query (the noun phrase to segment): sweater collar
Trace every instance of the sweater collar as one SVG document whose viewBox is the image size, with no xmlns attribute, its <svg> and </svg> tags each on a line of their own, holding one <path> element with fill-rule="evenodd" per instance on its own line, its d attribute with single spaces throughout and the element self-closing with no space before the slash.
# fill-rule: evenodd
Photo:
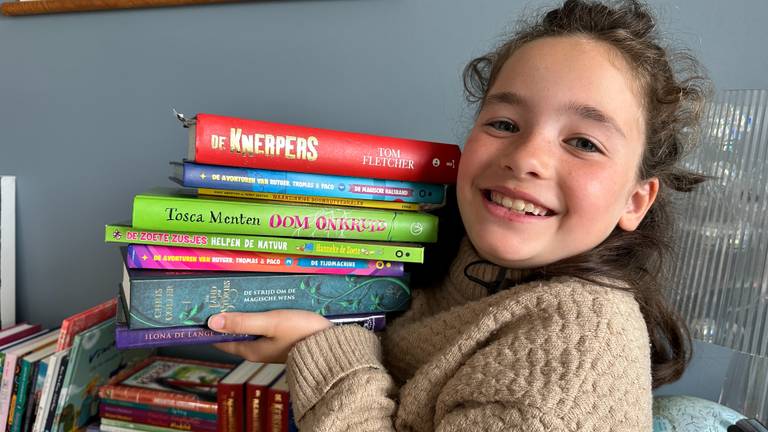
<svg viewBox="0 0 768 432">
<path fill-rule="evenodd" d="M 479 298 L 513 286 L 525 281 L 533 272 L 528 269 L 508 269 L 492 263 L 479 256 L 476 250 L 466 235 L 461 242 L 458 253 L 451 266 L 449 276 L 453 284 L 463 296 L 471 298 Z"/>
</svg>

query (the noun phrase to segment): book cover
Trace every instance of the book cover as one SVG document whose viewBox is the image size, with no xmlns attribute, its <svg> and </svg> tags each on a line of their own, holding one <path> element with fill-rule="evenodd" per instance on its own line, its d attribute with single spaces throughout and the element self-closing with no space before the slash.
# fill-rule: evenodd
<svg viewBox="0 0 768 432">
<path fill-rule="evenodd" d="M 243 432 L 245 428 L 245 385 L 248 380 L 261 369 L 266 365 L 263 363 L 257 362 L 243 361 L 217 384 L 217 402 L 218 406 L 217 419 L 217 428 L 218 432 Z"/>
<path fill-rule="evenodd" d="M 116 299 L 113 298 L 86 310 L 62 320 L 61 330 L 57 344 L 57 350 L 60 351 L 70 347 L 75 336 L 81 332 L 97 324 L 114 317 L 116 312 Z"/>
<path fill-rule="evenodd" d="M 318 206 L 300 204 L 287 204 L 263 201 L 239 201 L 199 197 L 187 189 L 156 188 L 152 191 L 134 196 L 133 205 L 133 227 L 142 229 L 258 235 L 271 235 L 281 237 L 300 237 L 431 243 L 436 241 L 438 218 L 428 213 L 342 207 Z"/>
<path fill-rule="evenodd" d="M 194 189 L 199 196 L 209 196 L 219 198 L 285 202 L 325 206 L 337 206 L 356 207 L 380 209 L 408 211 L 426 211 L 435 209 L 444 206 L 441 204 L 425 204 L 411 203 L 396 201 L 380 201 L 346 198 L 340 198 L 322 197 L 306 195 L 298 195 L 258 192 L 218 189 L 198 188 Z"/>
<path fill-rule="evenodd" d="M 142 244 L 213 249 L 246 251 L 270 253 L 282 253 L 306 256 L 318 256 L 404 262 L 423 263 L 424 257 L 424 248 L 420 245 L 400 243 L 372 242 L 333 241 L 280 237 L 227 234 L 195 233 L 187 231 L 176 232 L 170 231 L 137 229 L 123 224 L 105 225 L 105 241 L 110 243 L 131 244 Z"/>
<path fill-rule="evenodd" d="M 268 430 L 267 423 L 267 412 L 266 408 L 268 404 L 267 395 L 269 387 L 285 372 L 285 364 L 267 364 L 254 375 L 246 384 L 246 421 L 245 432 L 264 432 Z"/>
<path fill-rule="evenodd" d="M 129 315 L 129 325 L 131 329 L 205 324 L 211 315 L 221 312 L 257 312 L 278 309 L 301 309 L 313 311 L 326 316 L 375 312 L 390 312 L 406 310 L 411 296 L 407 278 L 323 275 L 264 274 L 233 274 L 210 272 L 176 272 L 153 270 L 124 269 L 123 288 Z"/>
<path fill-rule="evenodd" d="M 48 345 L 55 343 L 58 336 L 58 330 L 45 333 L 13 347 L 4 352 L 5 356 L 2 374 L 2 382 L 0 382 L 0 430 L 5 430 L 8 424 L 8 419 L 10 415 L 14 384 L 17 384 L 16 377 L 18 372 L 17 365 L 20 359 L 27 354 L 32 353 Z"/>
<path fill-rule="evenodd" d="M 267 419 L 267 432 L 299 432 L 295 423 L 290 402 L 290 397 L 286 374 L 284 372 L 270 387 L 267 392 Z"/>
<path fill-rule="evenodd" d="M 460 149 L 457 145 L 301 126 L 199 113 L 190 128 L 188 159 L 200 163 L 325 174 L 450 184 L 455 183 L 460 155 Z"/>
<path fill-rule="evenodd" d="M 445 198 L 445 185 L 409 182 L 363 177 L 353 177 L 296 172 L 197 164 L 189 162 L 171 162 L 173 169 L 173 179 L 186 187 L 193 188 L 219 189 L 294 195 L 305 195 L 321 197 L 370 200 L 375 201 L 395 201 L 415 203 L 442 204 Z"/>
<path fill-rule="evenodd" d="M 5 429 L 11 432 L 21 432 L 23 425 L 24 416 L 30 397 L 30 387 L 35 384 L 37 379 L 36 372 L 38 363 L 55 352 L 56 348 L 55 344 L 51 343 L 31 353 L 26 355 L 17 362 L 13 394 L 11 398 L 8 423 Z"/>
<path fill-rule="evenodd" d="M 99 414 L 101 418 L 105 418 L 155 426 L 171 428 L 178 430 L 209 432 L 217 432 L 217 420 L 202 419 L 197 417 L 181 416 L 155 411 L 138 409 L 131 407 L 115 405 L 102 402 L 99 406 Z"/>
<path fill-rule="evenodd" d="M 168 246 L 140 245 L 129 245 L 125 252 L 126 265 L 133 269 L 150 269 L 208 271 L 289 273 L 316 274 L 345 274 L 363 276 L 402 276 L 404 272 L 403 262 L 320 257 L 254 252 L 219 250 L 196 248 L 183 248 Z"/>
<path fill-rule="evenodd" d="M 76 335 L 71 346 L 68 365 L 62 385 L 53 425 L 52 432 L 73 430 L 83 428 L 98 415 L 98 388 L 125 367 L 146 357 L 151 353 L 147 350 L 138 350 L 120 351 L 115 348 L 115 320 L 107 320 Z"/>
<path fill-rule="evenodd" d="M 118 374 L 98 390 L 101 398 L 112 399 L 215 414 L 217 410 L 216 397 L 216 385 L 235 365 L 225 363 L 209 362 L 169 357 L 153 356 Z"/>
<path fill-rule="evenodd" d="M 50 431 L 52 426 L 59 395 L 68 363 L 68 358 L 71 347 L 62 351 L 56 352 L 50 357 L 48 369 L 40 396 L 40 402 L 37 407 L 34 423 L 32 427 L 32 432 L 37 432 Z"/>
<path fill-rule="evenodd" d="M 0 328 L 5 328 L 15 324 L 16 320 L 15 304 L 16 300 L 16 176 L 0 176 Z"/>
<path fill-rule="evenodd" d="M 217 414 L 207 413 L 200 412 L 167 407 L 163 407 L 155 405 L 124 401 L 120 400 L 107 399 L 101 398 L 100 403 L 116 406 L 132 408 L 140 410 L 152 411 L 182 417 L 192 417 L 216 422 L 217 418 Z"/>
</svg>

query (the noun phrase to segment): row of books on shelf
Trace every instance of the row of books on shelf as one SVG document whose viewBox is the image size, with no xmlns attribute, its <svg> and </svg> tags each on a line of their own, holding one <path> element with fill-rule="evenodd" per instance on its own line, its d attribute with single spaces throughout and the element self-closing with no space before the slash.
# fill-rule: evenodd
<svg viewBox="0 0 768 432">
<path fill-rule="evenodd" d="M 0 331 L 0 355 L 3 367 L 0 385 L 2 427 L 9 431 L 71 431 L 84 430 L 95 423 L 102 431 L 221 431 L 225 432 L 258 431 L 280 432 L 294 430 L 284 365 L 243 361 L 240 365 L 152 355 L 152 350 L 116 350 L 114 316 L 104 319 L 105 313 L 116 310 L 112 300 L 64 320 L 60 328 L 45 331 L 38 325 L 23 323 Z"/>
</svg>

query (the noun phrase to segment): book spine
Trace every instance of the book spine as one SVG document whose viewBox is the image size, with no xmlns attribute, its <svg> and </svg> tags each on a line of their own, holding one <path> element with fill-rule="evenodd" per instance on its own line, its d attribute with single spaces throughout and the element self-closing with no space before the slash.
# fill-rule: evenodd
<svg viewBox="0 0 768 432">
<path fill-rule="evenodd" d="M 214 332 L 205 326 L 194 326 L 163 328 L 129 329 L 128 326 L 118 325 L 116 329 L 116 348 L 121 349 L 154 348 L 159 347 L 190 345 L 209 344 L 227 342 L 252 340 L 257 337 L 250 335 L 233 335 Z"/>
<path fill-rule="evenodd" d="M 459 146 L 417 140 L 388 137 L 235 118 L 201 113 L 197 115 L 196 126 L 190 130 L 190 158 L 200 163 L 325 174 L 450 184 L 455 183 L 460 153 Z"/>
<path fill-rule="evenodd" d="M 410 295 L 407 278 L 312 275 L 269 275 L 226 277 L 199 277 L 191 273 L 183 278 L 165 279 L 138 279 L 133 276 L 130 284 L 129 327 L 134 328 L 168 327 L 204 324 L 211 315 L 221 312 L 257 312 L 278 309 L 301 309 L 313 311 L 325 315 L 337 315 L 373 312 L 390 312 L 403 310 L 408 306 Z"/>
<path fill-rule="evenodd" d="M 217 411 L 217 406 L 215 402 L 210 402 L 194 399 L 193 397 L 185 395 L 179 393 L 170 395 L 166 392 L 156 391 L 134 387 L 107 385 L 100 387 L 99 394 L 101 398 L 108 399 L 112 399 L 171 408 L 215 414 Z"/>
<path fill-rule="evenodd" d="M 17 373 L 14 385 L 14 393 L 11 400 L 8 422 L 6 430 L 12 432 L 20 432 L 22 427 L 24 413 L 27 403 L 29 391 L 29 387 L 33 365 L 28 361 L 22 360 L 17 363 Z"/>
<path fill-rule="evenodd" d="M 116 420 L 108 418 L 101 418 L 100 429 L 103 432 L 130 432 L 134 431 L 155 432 L 177 432 L 177 429 L 174 429 L 151 425 L 134 423 L 120 420 Z"/>
<path fill-rule="evenodd" d="M 26 432 L 31 431 L 35 421 L 35 417 L 37 413 L 37 408 L 40 404 L 43 384 L 47 375 L 48 365 L 49 363 L 45 359 L 35 363 L 31 375 L 32 376 L 31 381 L 32 384 L 29 391 L 28 401 L 25 408 L 24 418 L 21 431 Z"/>
<path fill-rule="evenodd" d="M 183 164 L 183 172 L 182 183 L 185 187 L 232 190 L 293 195 L 305 195 L 321 197 L 371 200 L 378 201 L 398 201 L 410 203 L 418 203 L 441 204 L 445 197 L 445 186 L 436 184 L 407 182 L 366 177 L 349 177 L 333 175 L 324 175 L 298 172 L 265 170 L 195 164 L 187 162 Z"/>
<path fill-rule="evenodd" d="M 17 370 L 17 363 L 18 357 L 16 354 L 6 353 L 2 374 L 2 380 L 0 383 L 0 430 L 5 430 L 7 426 L 10 408 L 10 404 L 13 394 L 13 389 L 15 381 L 15 377 Z"/>
<path fill-rule="evenodd" d="M 216 421 L 197 419 L 199 418 L 174 416 L 168 414 L 125 407 L 112 405 L 105 403 L 101 403 L 99 407 L 99 412 L 102 417 L 139 423 L 190 431 L 196 431 L 217 432 Z"/>
<path fill-rule="evenodd" d="M 287 253 L 305 256 L 319 256 L 405 262 L 422 263 L 424 258 L 424 248 L 416 245 L 400 244 L 348 242 L 257 236 L 146 230 L 120 225 L 105 225 L 105 242 L 131 244 L 145 244 L 165 246 L 192 247 L 209 249 L 232 250 L 271 253 Z"/>
<path fill-rule="evenodd" d="M 62 357 L 59 369 L 54 381 L 50 404 L 48 406 L 48 410 L 45 414 L 45 422 L 43 430 L 46 432 L 52 431 L 55 427 L 56 413 L 58 409 L 58 403 L 61 399 L 63 384 L 69 362 L 69 355 Z"/>
<path fill-rule="evenodd" d="M 268 417 L 267 428 L 267 432 L 287 432 L 289 429 L 289 412 L 288 414 L 289 406 L 288 402 L 289 396 L 287 392 L 271 389 L 268 390 L 268 409 L 267 413 Z"/>
<path fill-rule="evenodd" d="M 345 198 L 334 198 L 303 195 L 295 195 L 271 193 L 227 190 L 219 189 L 197 188 L 197 195 L 239 199 L 264 200 L 296 203 L 325 206 L 342 206 L 407 211 L 432 210 L 443 206 L 445 204 L 425 204 L 411 203 L 396 201 L 380 201 Z"/>
<path fill-rule="evenodd" d="M 363 276 L 402 276 L 404 272 L 404 263 L 354 259 L 333 258 L 237 251 L 216 250 L 197 248 L 182 248 L 166 246 L 138 245 L 129 245 L 127 249 L 126 264 L 129 268 L 143 269 L 190 270 L 288 273 L 319 274 L 345 274 Z"/>
<path fill-rule="evenodd" d="M 217 423 L 217 432 L 240 432 L 244 430 L 243 426 L 243 389 L 244 385 L 242 383 L 236 384 L 225 384 L 219 383 L 217 387 L 217 400 L 218 404 Z"/>
<path fill-rule="evenodd" d="M 437 229 L 437 217 L 428 213 L 389 211 L 384 210 L 280 204 L 268 202 L 220 200 L 180 196 L 140 194 L 135 196 L 133 204 L 133 227 L 142 229 L 259 235 L 272 235 L 280 237 L 299 237 L 414 242 L 431 243 L 436 241 Z"/>
<path fill-rule="evenodd" d="M 266 403 L 266 391 L 268 389 L 264 386 L 259 386 L 251 384 L 246 384 L 246 423 L 245 432 L 264 432 L 264 417 L 262 413 L 262 408 Z"/>
<path fill-rule="evenodd" d="M 204 413 L 196 411 L 183 410 L 175 408 L 163 407 L 155 405 L 143 404 L 112 399 L 102 399 L 103 402 L 115 406 L 121 406 L 141 410 L 153 411 L 170 415 L 182 417 L 195 417 L 204 420 L 213 421 L 217 421 L 217 414 Z"/>
</svg>

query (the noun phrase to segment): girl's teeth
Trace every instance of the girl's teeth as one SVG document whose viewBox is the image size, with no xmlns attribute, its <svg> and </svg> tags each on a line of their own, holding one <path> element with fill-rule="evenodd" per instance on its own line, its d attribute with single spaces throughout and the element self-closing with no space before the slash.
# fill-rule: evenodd
<svg viewBox="0 0 768 432">
<path fill-rule="evenodd" d="M 531 213 L 535 215 L 545 215 L 547 211 L 530 203 L 517 199 L 513 199 L 495 192 L 491 192 L 491 200 L 494 202 L 512 210 L 523 213 Z"/>
</svg>

